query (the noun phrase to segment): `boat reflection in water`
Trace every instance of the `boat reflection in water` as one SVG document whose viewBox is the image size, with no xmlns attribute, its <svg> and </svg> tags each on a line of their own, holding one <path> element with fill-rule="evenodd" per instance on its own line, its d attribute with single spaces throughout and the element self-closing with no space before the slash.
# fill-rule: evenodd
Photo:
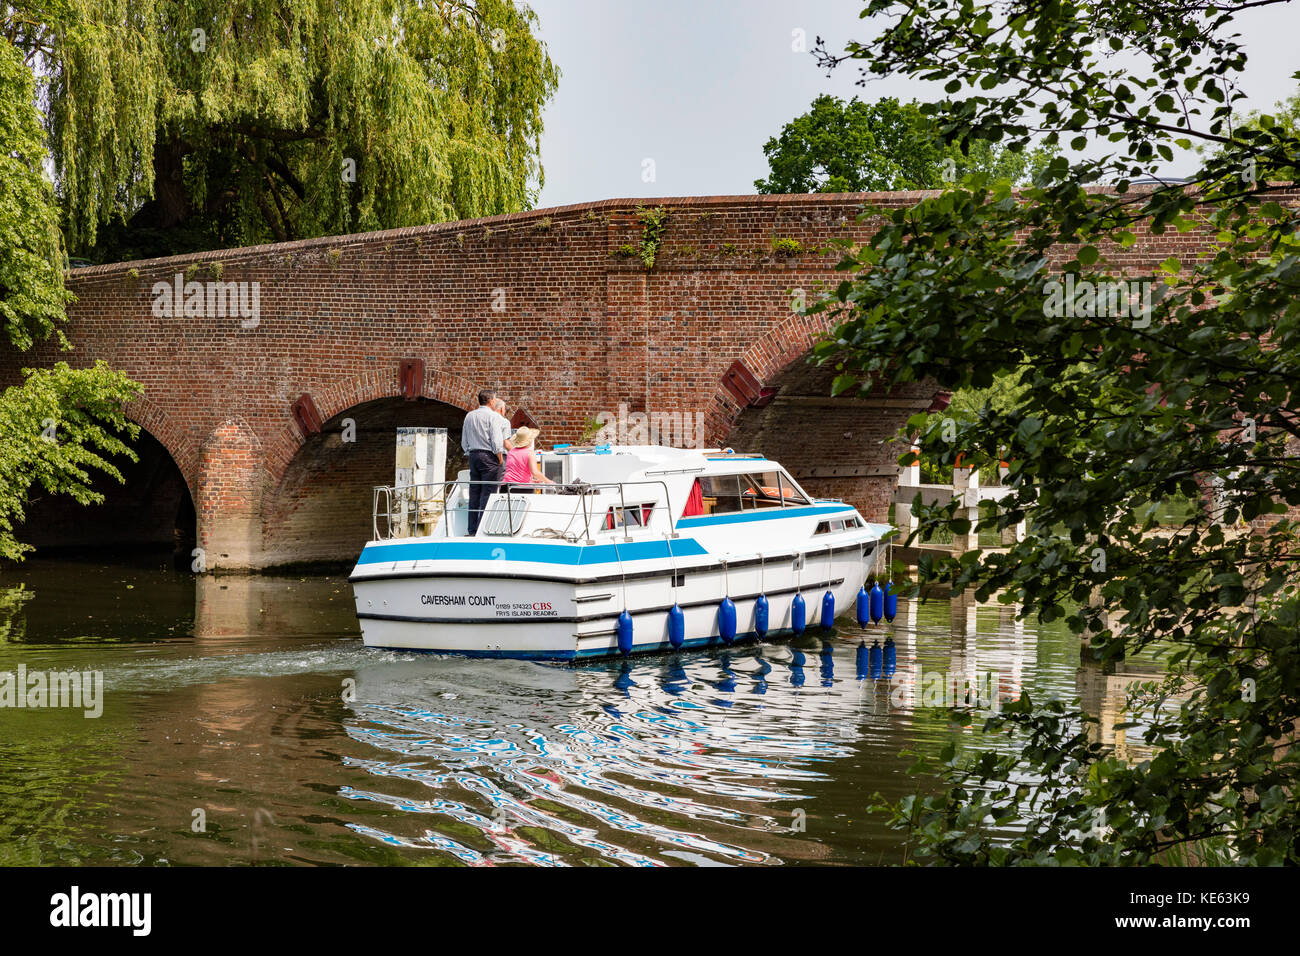
<svg viewBox="0 0 1300 956">
<path fill-rule="evenodd" d="M 0 671 L 79 668 L 104 672 L 105 714 L 95 721 L 63 711 L 0 710 L 5 787 L 0 792 L 0 860 L 18 863 L 179 864 L 469 864 L 474 865 L 869 864 L 901 860 L 903 839 L 865 809 L 873 793 L 894 801 L 926 785 L 906 774 L 912 749 L 935 755 L 954 736 L 970 747 L 991 746 L 949 707 L 928 707 L 921 681 L 995 677 L 1000 696 L 1084 696 L 1103 716 L 1103 741 L 1124 744 L 1113 724 L 1126 718 L 1116 698 L 1139 671 L 1133 662 L 1111 675 L 1079 666 L 1079 641 L 1063 627 L 1040 628 L 945 595 L 902 605 L 894 624 L 860 627 L 841 616 L 835 632 L 740 646 L 568 664 L 476 659 L 362 648 L 346 582 L 338 578 L 190 577 L 123 566 L 98 569 L 33 560 L 0 584 L 25 582 L 34 595 L 7 612 Z M 196 808 L 206 814 L 204 829 L 194 830 Z M 886 638 L 893 635 L 893 675 Z"/>
<path fill-rule="evenodd" d="M 677 860 L 723 863 L 807 862 L 844 855 L 836 843 L 855 832 L 858 862 L 894 859 L 893 836 L 864 828 L 864 795 L 855 782 L 869 776 L 874 790 L 910 792 L 900 741 L 917 736 L 943 738 L 955 731 L 950 715 L 916 705 L 902 690 L 918 671 L 916 632 L 878 627 L 865 631 L 868 642 L 894 635 L 898 664 L 892 679 L 860 679 L 855 663 L 860 653 L 859 628 L 845 621 L 834 635 L 731 649 L 564 666 L 517 661 L 484 662 L 401 653 L 358 666 L 349 735 L 385 756 L 348 762 L 375 779 L 341 791 L 350 800 L 374 802 L 411 816 L 388 816 L 388 825 L 352 824 L 356 831 L 390 846 L 446 852 L 469 864 L 611 862 L 658 866 Z M 996 657 L 1019 654 L 998 641 Z M 966 639 L 954 658 L 965 668 Z"/>
</svg>

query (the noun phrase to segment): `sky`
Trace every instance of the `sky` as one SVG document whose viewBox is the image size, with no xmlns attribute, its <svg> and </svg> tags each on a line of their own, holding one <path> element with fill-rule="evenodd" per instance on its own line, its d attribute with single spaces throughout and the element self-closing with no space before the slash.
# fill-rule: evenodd
<svg viewBox="0 0 1300 956">
<path fill-rule="evenodd" d="M 859 20 L 862 0 L 525 0 L 539 17 L 539 32 L 561 74 L 557 92 L 546 110 L 541 156 L 546 178 L 538 208 L 605 199 L 754 193 L 754 181 L 768 174 L 762 145 L 824 92 L 841 97 L 939 99 L 941 88 L 898 76 L 874 80 L 865 88 L 856 86 L 857 68 L 847 63 L 828 77 L 809 53 L 819 35 L 836 51 L 850 40 L 865 40 L 875 33 L 870 21 Z M 1251 59 L 1241 87 L 1249 94 L 1246 108 L 1263 110 L 1298 90 L 1291 73 L 1300 68 L 1300 0 L 1279 9 L 1246 10 L 1236 21 Z M 1191 160 L 1179 156 L 1162 171 L 1173 176 L 1191 169 Z"/>
</svg>

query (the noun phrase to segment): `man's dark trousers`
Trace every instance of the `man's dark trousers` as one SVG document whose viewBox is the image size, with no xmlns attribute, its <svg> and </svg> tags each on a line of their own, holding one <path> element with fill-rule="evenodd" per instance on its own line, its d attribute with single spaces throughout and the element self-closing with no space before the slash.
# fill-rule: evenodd
<svg viewBox="0 0 1300 956">
<path fill-rule="evenodd" d="M 469 453 L 470 488 L 469 497 L 469 516 L 468 533 L 474 536 L 480 523 L 483 509 L 491 495 L 495 493 L 503 475 L 503 469 L 495 453 L 482 450 L 474 450 Z M 477 482 L 487 482 L 490 484 L 477 484 Z"/>
</svg>

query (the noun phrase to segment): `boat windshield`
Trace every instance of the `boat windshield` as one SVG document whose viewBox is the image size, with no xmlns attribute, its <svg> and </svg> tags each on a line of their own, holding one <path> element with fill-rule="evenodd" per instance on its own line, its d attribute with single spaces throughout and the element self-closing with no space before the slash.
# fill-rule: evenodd
<svg viewBox="0 0 1300 956">
<path fill-rule="evenodd" d="M 703 502 L 703 514 L 716 514 L 769 508 L 800 507 L 808 505 L 809 501 L 785 474 L 777 471 L 766 471 L 726 475 L 704 476 L 699 479 Z"/>
</svg>

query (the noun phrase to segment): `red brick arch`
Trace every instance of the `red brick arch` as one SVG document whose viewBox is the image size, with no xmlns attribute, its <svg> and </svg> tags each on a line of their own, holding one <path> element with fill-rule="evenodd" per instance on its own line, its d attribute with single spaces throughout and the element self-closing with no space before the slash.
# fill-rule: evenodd
<svg viewBox="0 0 1300 956">
<path fill-rule="evenodd" d="M 149 399 L 146 393 L 129 404 L 125 411 L 127 418 L 138 425 L 160 443 L 171 456 L 186 483 L 192 502 L 197 500 L 196 493 L 199 456 L 199 450 L 193 438 L 180 429 L 158 405 Z"/>
<path fill-rule="evenodd" d="M 389 398 L 403 398 L 396 365 L 385 369 L 376 369 L 359 376 L 340 378 L 323 388 L 303 391 L 311 396 L 323 422 L 366 402 Z M 478 385 L 452 373 L 426 365 L 422 388 L 422 397 L 469 411 L 477 402 Z M 272 487 L 280 483 L 294 457 L 306 442 L 306 437 L 290 414 L 290 406 L 286 403 L 284 423 L 269 443 L 267 462 L 268 477 Z"/>
<path fill-rule="evenodd" d="M 824 314 L 806 316 L 792 313 L 779 324 L 773 327 L 747 348 L 737 359 L 763 384 L 768 384 L 796 362 L 806 357 L 819 337 L 837 324 Z M 723 444 L 744 407 L 738 403 L 732 392 L 724 385 L 726 369 L 732 364 L 729 360 L 727 365 L 719 370 L 717 385 L 705 411 L 707 432 L 712 444 Z"/>
</svg>

